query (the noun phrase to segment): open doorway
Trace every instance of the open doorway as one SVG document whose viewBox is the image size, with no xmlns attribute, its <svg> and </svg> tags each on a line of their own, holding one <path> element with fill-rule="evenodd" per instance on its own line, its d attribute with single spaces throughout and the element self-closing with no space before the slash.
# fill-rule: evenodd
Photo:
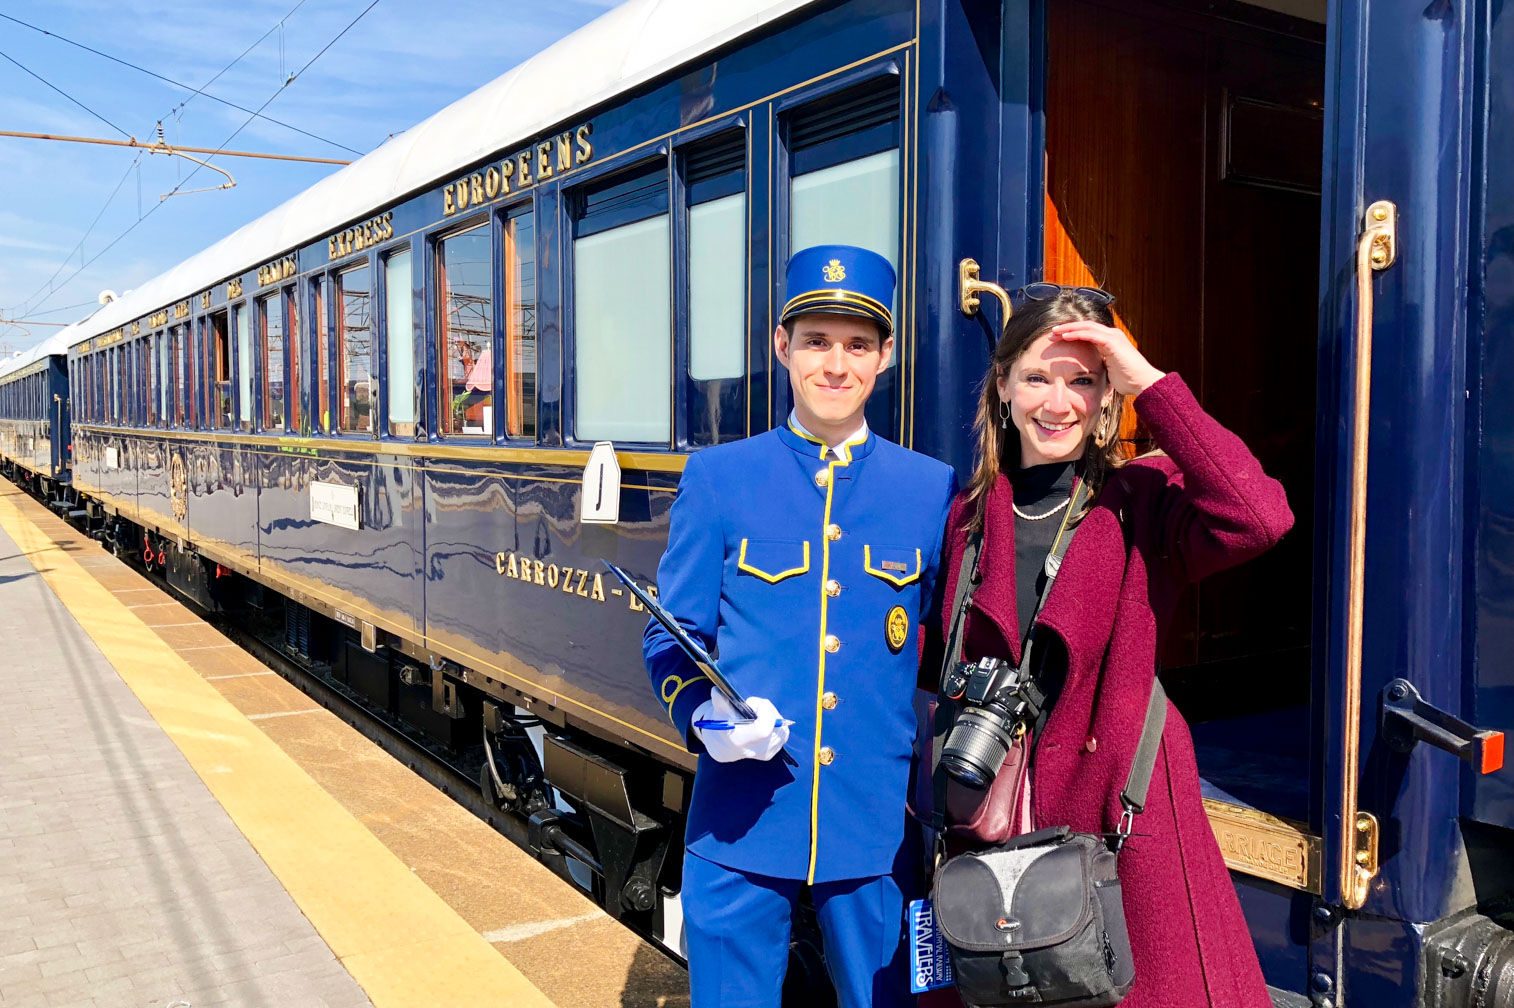
<svg viewBox="0 0 1514 1008">
<path fill-rule="evenodd" d="M 1164 684 L 1192 727 L 1207 795 L 1307 823 L 1309 807 L 1310 653 L 1321 158 L 1324 70 L 1324 0 L 1275 0 L 1266 4 L 1132 0 L 1058 0 L 1048 5 L 1046 280 L 1103 286 L 1116 295 L 1120 323 L 1158 368 L 1180 372 L 1208 412 L 1241 437 L 1286 489 L 1296 520 L 1294 530 L 1268 554 L 1192 589 L 1180 606 L 1161 654 Z M 1125 432 L 1136 452 L 1153 447 L 1129 421 Z"/>
</svg>

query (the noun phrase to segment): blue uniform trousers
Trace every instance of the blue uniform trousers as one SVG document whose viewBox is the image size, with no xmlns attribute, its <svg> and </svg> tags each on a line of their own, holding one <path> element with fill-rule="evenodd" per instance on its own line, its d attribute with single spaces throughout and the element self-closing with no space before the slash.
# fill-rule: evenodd
<svg viewBox="0 0 1514 1008">
<path fill-rule="evenodd" d="M 686 852 L 683 876 L 683 909 L 691 988 L 691 1008 L 779 1008 L 789 952 L 791 921 L 804 880 L 775 878 L 732 870 Z M 826 960 L 841 1008 L 895 1008 L 913 1004 L 903 955 L 903 897 L 895 878 L 886 876 L 816 883 L 810 889 L 821 927 Z"/>
</svg>

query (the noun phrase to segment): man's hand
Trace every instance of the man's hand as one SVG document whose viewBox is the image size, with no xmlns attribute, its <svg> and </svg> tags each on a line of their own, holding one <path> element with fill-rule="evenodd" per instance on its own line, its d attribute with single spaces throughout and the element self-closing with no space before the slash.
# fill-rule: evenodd
<svg viewBox="0 0 1514 1008">
<path fill-rule="evenodd" d="M 750 697 L 747 702 L 756 715 L 756 720 L 745 724 L 737 723 L 739 716 L 724 695 L 717 691 L 694 711 L 694 725 L 709 755 L 718 762 L 728 763 L 744 759 L 769 760 L 780 752 L 789 738 L 788 722 L 784 720 L 770 701 L 760 697 Z M 700 722 L 707 722 L 706 727 L 700 727 Z"/>
</svg>

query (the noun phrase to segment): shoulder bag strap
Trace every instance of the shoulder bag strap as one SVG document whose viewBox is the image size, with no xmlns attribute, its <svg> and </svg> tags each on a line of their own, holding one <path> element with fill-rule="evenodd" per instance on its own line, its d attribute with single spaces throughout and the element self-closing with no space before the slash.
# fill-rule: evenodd
<svg viewBox="0 0 1514 1008">
<path fill-rule="evenodd" d="M 1126 783 L 1120 795 L 1123 811 L 1117 833 L 1117 851 L 1131 832 L 1134 816 L 1144 810 L 1167 715 L 1167 696 L 1159 679 L 1154 679 L 1144 723 Z"/>
</svg>

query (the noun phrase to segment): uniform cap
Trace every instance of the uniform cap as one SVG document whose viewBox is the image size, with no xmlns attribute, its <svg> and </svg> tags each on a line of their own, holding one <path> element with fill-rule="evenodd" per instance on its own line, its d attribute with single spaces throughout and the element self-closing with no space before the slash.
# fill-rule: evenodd
<svg viewBox="0 0 1514 1008">
<path fill-rule="evenodd" d="M 895 270 L 884 257 L 872 251 L 849 245 L 821 245 L 800 250 L 790 257 L 786 273 L 786 301 L 779 321 L 785 323 L 795 316 L 812 313 L 842 314 L 863 317 L 876 322 L 888 336 L 894 329 L 891 307 L 896 280 Z"/>
</svg>

